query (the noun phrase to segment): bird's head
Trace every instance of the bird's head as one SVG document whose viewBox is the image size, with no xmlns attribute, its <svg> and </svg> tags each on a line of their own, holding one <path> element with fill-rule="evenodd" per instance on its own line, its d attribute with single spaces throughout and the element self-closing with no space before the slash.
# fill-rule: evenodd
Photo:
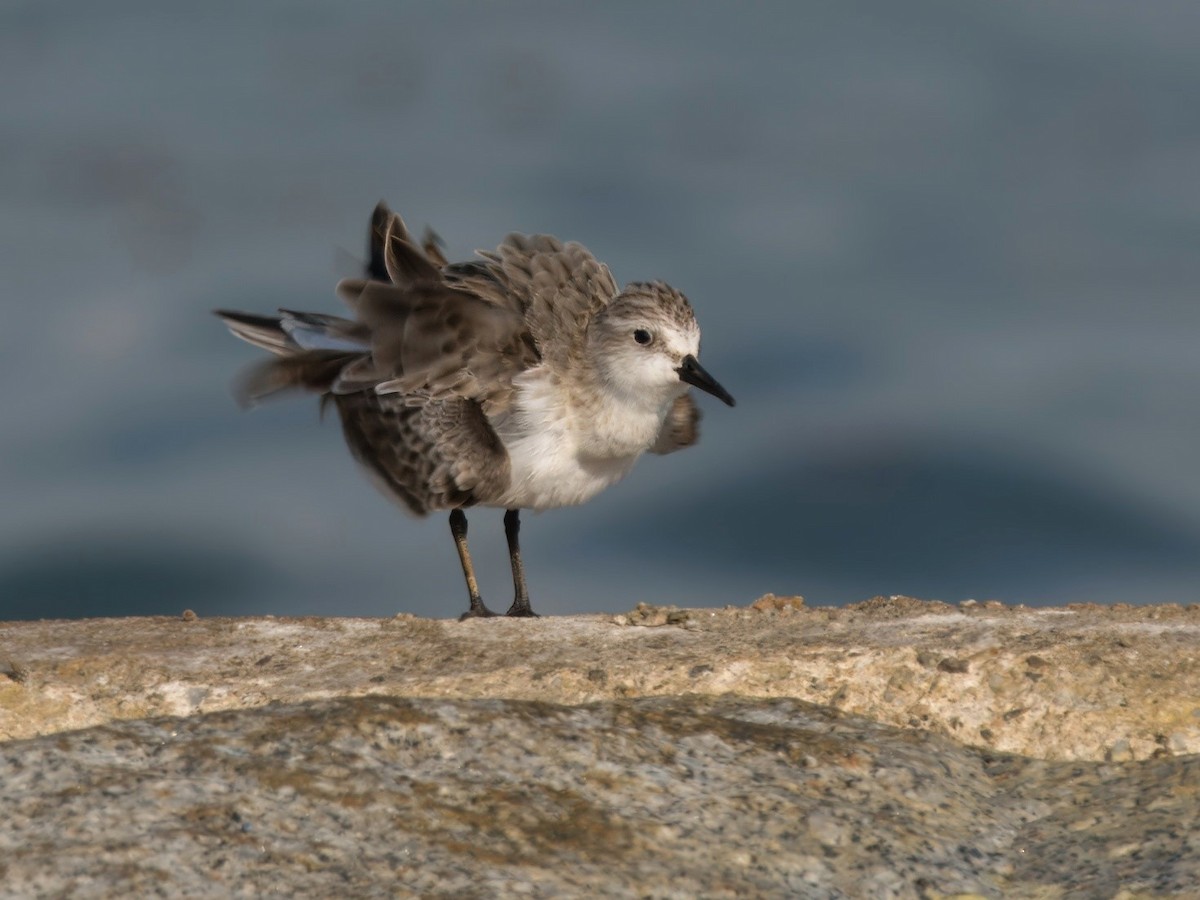
<svg viewBox="0 0 1200 900">
<path fill-rule="evenodd" d="M 588 334 L 588 348 L 592 361 L 611 389 L 626 396 L 631 402 L 665 407 L 693 385 L 733 407 L 734 399 L 699 365 L 700 330 L 691 307 L 684 295 L 662 282 L 629 284 L 593 321 Z"/>
</svg>

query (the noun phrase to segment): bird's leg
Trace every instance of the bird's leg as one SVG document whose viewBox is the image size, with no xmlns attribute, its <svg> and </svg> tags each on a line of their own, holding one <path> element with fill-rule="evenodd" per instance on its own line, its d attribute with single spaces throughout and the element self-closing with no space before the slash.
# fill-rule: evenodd
<svg viewBox="0 0 1200 900">
<path fill-rule="evenodd" d="M 510 509 L 505 512 L 504 522 L 514 583 L 515 600 L 505 615 L 513 617 L 537 617 L 531 608 L 520 552 L 518 538 L 520 528 L 519 509 Z"/>
<path fill-rule="evenodd" d="M 485 606 L 481 597 L 467 546 L 467 522 L 465 514 L 459 507 L 451 511 L 449 519 L 451 531 L 455 541 L 470 597 L 470 609 L 459 618 L 488 617 L 496 615 Z"/>
</svg>

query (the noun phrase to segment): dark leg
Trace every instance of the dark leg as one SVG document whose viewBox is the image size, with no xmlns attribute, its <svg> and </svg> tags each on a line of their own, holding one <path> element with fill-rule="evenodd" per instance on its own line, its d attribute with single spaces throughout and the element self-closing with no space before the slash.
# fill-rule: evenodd
<svg viewBox="0 0 1200 900">
<path fill-rule="evenodd" d="M 519 547 L 518 537 L 520 526 L 518 509 L 511 509 L 506 511 L 504 522 L 514 583 L 515 600 L 505 615 L 515 617 L 534 617 L 538 616 L 531 609 Z"/>
<path fill-rule="evenodd" d="M 470 609 L 459 618 L 487 617 L 496 615 L 483 604 L 471 561 L 467 545 L 467 522 L 464 512 L 460 509 L 453 509 L 450 514 L 449 522 L 459 555 L 470 598 Z"/>
</svg>

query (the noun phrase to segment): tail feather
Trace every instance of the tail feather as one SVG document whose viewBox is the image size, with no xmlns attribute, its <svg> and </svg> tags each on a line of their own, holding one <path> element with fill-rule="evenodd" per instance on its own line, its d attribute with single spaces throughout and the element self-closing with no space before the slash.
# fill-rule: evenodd
<svg viewBox="0 0 1200 900">
<path fill-rule="evenodd" d="M 245 371 L 234 387 L 240 403 L 249 405 L 286 389 L 299 389 L 328 395 L 373 390 L 382 377 L 374 368 L 380 335 L 373 329 L 382 322 L 388 325 L 389 333 L 403 332 L 414 294 L 443 284 L 442 267 L 447 264 L 438 235 L 428 229 L 419 243 L 412 237 L 401 218 L 380 201 L 372 215 L 368 239 L 368 257 L 363 278 L 342 279 L 337 294 L 356 312 L 356 319 L 281 309 L 278 316 L 264 316 L 229 310 L 215 310 L 233 335 L 276 356 Z"/>
<path fill-rule="evenodd" d="M 323 394 L 328 393 L 342 370 L 362 355 L 320 350 L 310 350 L 269 360 L 251 367 L 240 376 L 234 386 L 234 395 L 242 406 L 251 406 L 282 391 L 296 389 Z"/>
<path fill-rule="evenodd" d="M 253 345 L 278 355 L 285 355 L 298 350 L 299 346 L 289 336 L 283 328 L 279 317 L 263 316 L 228 310 L 214 310 L 215 314 L 221 319 L 235 336 Z"/>
<path fill-rule="evenodd" d="M 235 381 L 234 392 L 240 404 L 247 407 L 289 388 L 325 394 L 330 391 L 343 369 L 369 354 L 369 335 L 361 324 L 330 316 L 283 311 L 276 318 L 225 310 L 216 310 L 217 314 L 235 336 L 272 353 L 276 356 L 249 368 Z"/>
<path fill-rule="evenodd" d="M 332 350 L 350 352 L 366 352 L 370 350 L 371 338 L 369 327 L 363 323 L 325 314 L 300 312 L 281 309 L 280 325 L 282 329 L 297 346 L 306 350 Z"/>
</svg>

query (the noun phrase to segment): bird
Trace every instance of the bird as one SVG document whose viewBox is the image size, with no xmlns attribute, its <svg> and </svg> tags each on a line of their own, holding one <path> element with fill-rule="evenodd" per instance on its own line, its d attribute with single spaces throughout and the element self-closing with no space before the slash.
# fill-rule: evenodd
<svg viewBox="0 0 1200 900">
<path fill-rule="evenodd" d="M 624 477 L 644 453 L 667 454 L 697 443 L 700 412 L 688 388 L 695 387 L 734 407 L 734 398 L 699 364 L 700 330 L 689 299 L 662 281 L 632 282 L 619 289 L 609 269 L 580 244 L 541 234 L 508 234 L 494 251 L 478 251 L 470 262 L 449 263 L 440 238 L 429 229 L 416 241 L 399 215 L 381 201 L 371 216 L 364 274 L 339 281 L 335 292 L 354 314 L 351 318 L 281 309 L 274 316 L 214 309 L 233 335 L 273 355 L 242 373 L 234 392 L 247 407 L 289 389 L 314 393 L 337 410 L 348 449 L 380 490 L 416 517 L 447 510 L 470 602 L 461 619 L 496 616 L 484 603 L 467 546 L 467 507 L 502 507 L 515 594 L 507 617 L 534 617 L 519 548 L 520 510 L 539 511 L 583 503 Z"/>
</svg>

